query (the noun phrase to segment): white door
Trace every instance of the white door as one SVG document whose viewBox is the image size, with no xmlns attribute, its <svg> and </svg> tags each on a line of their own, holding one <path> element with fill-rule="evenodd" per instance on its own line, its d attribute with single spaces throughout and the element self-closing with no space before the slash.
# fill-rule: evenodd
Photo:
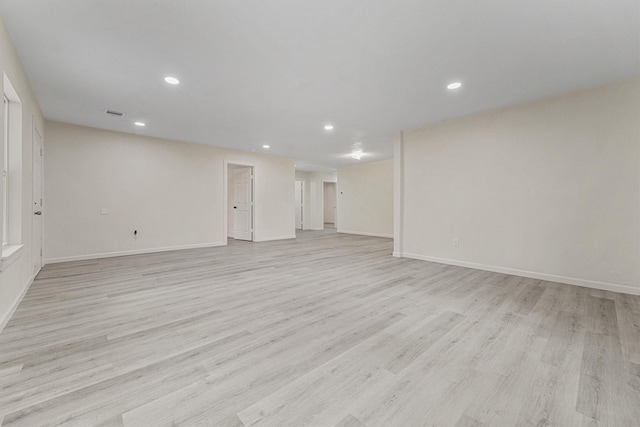
<svg viewBox="0 0 640 427">
<path fill-rule="evenodd" d="M 43 263 L 42 258 L 42 232 L 43 228 L 42 221 L 43 208 L 42 193 L 42 189 L 43 143 L 41 134 L 34 124 L 33 129 L 33 196 L 32 201 L 33 213 L 32 232 L 33 261 L 34 275 L 38 273 L 42 267 Z"/>
<path fill-rule="evenodd" d="M 241 167 L 234 170 L 234 238 L 240 240 L 245 240 L 252 241 L 253 226 L 252 221 L 253 200 L 252 171 L 252 167 Z"/>
<path fill-rule="evenodd" d="M 336 183 L 332 182 L 323 182 L 323 213 L 324 223 L 334 225 L 336 221 L 336 206 L 337 202 L 336 195 Z"/>
<path fill-rule="evenodd" d="M 295 181 L 295 229 L 303 229 L 303 181 Z"/>
</svg>

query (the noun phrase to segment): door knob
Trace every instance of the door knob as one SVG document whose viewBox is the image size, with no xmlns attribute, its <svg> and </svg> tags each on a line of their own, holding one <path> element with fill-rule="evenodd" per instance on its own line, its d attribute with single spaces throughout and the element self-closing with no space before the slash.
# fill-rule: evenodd
<svg viewBox="0 0 640 427">
<path fill-rule="evenodd" d="M 36 211 L 35 210 L 34 215 L 42 215 L 42 211 Z"/>
<path fill-rule="evenodd" d="M 237 209 L 237 206 L 232 207 L 235 209 Z"/>
</svg>

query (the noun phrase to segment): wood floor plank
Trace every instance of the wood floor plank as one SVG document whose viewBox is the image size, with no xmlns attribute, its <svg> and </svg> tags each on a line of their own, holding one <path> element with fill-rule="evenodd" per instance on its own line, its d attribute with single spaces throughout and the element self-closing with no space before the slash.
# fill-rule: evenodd
<svg viewBox="0 0 640 427">
<path fill-rule="evenodd" d="M 146 420 L 157 426 L 164 425 L 199 423 L 206 425 L 214 425 L 231 413 L 236 413 L 271 391 L 285 387 L 295 379 L 301 377 L 341 354 L 352 347 L 353 330 L 348 330 L 328 337 L 305 342 L 305 335 L 297 336 L 286 331 L 282 338 L 273 336 L 228 353 L 223 352 L 207 360 L 203 364 L 211 374 L 207 379 L 207 384 L 215 384 L 216 388 L 205 386 L 193 392 L 187 389 L 179 394 L 188 393 L 189 398 L 177 398 L 172 395 L 125 414 L 125 419 L 135 425 L 134 420 Z M 402 317 L 395 314 L 389 314 L 373 320 L 369 327 L 358 333 L 363 339 L 379 331 Z"/>
<path fill-rule="evenodd" d="M 351 357 L 340 357 L 306 374 L 277 391 L 240 412 L 238 416 L 246 426 L 303 425 L 317 425 L 324 423 L 331 425 L 338 423 L 346 415 L 338 410 L 340 403 L 351 400 L 370 388 L 375 388 L 377 383 L 384 381 L 392 375 L 382 368 Z"/>
<path fill-rule="evenodd" d="M 455 425 L 455 427 L 487 427 L 486 424 L 485 424 L 466 415 L 464 415 L 460 417 L 458 421 Z"/>
<path fill-rule="evenodd" d="M 396 342 L 392 352 L 386 351 L 386 360 L 381 361 L 381 366 L 393 373 L 397 374 L 409 366 L 432 345 L 440 339 L 461 322 L 464 316 L 460 314 L 447 311 L 426 323 L 423 327 L 413 333 L 401 342 Z"/>
<path fill-rule="evenodd" d="M 628 379 L 629 372 L 628 365 L 624 362 L 618 338 L 612 335 L 589 332 L 586 333 L 576 408 L 578 412 L 603 424 L 620 425 L 633 425 L 640 417 L 640 397 Z M 621 411 L 620 408 L 628 406 L 628 410 Z M 600 312 L 597 319 L 601 318 Z"/>
<path fill-rule="evenodd" d="M 442 388 L 439 395 L 435 397 L 429 407 L 429 411 L 425 414 L 428 421 L 425 425 L 436 426 L 452 426 L 460 423 L 461 416 L 469 405 L 468 402 L 494 388 L 500 384 L 501 377 L 492 373 L 481 372 L 471 368 L 466 369 L 462 368 L 460 376 L 458 380 L 450 382 L 447 386 Z"/>
<path fill-rule="evenodd" d="M 581 357 L 572 354 L 562 359 L 561 363 L 555 365 L 543 362 L 538 364 L 533 376 L 532 386 L 519 415 L 517 425 L 554 425 L 561 426 L 574 424 L 576 416 L 575 406 L 578 396 L 578 383 L 581 364 Z"/>
<path fill-rule="evenodd" d="M 512 363 L 501 370 L 501 377 L 496 386 L 487 389 L 487 393 L 474 399 L 465 410 L 464 414 L 487 425 L 518 425 L 518 419 L 525 406 L 533 385 L 534 377 L 541 355 L 546 344 L 546 339 L 535 339 L 526 350 L 516 351 L 516 357 L 511 359 Z"/>
<path fill-rule="evenodd" d="M 640 364 L 640 300 L 636 298 L 629 298 L 625 295 L 616 293 L 615 298 L 617 318 L 624 358 L 630 362 Z"/>
<path fill-rule="evenodd" d="M 24 364 L 25 363 L 18 363 L 16 364 L 8 364 L 7 363 L 5 367 L 0 366 L 0 378 L 6 376 L 13 375 L 21 372 L 23 368 Z"/>
<path fill-rule="evenodd" d="M 363 423 L 350 414 L 348 414 L 348 415 L 335 425 L 334 427 L 366 427 Z"/>
<path fill-rule="evenodd" d="M 615 302 L 612 299 L 589 296 L 587 299 L 587 305 L 586 310 L 588 310 L 589 314 L 586 325 L 587 331 L 597 334 L 600 334 L 619 337 L 619 333 L 617 319 L 617 314 Z"/>
<path fill-rule="evenodd" d="M 633 425 L 640 417 L 640 297 L 416 260 L 393 258 L 391 239 L 341 234 L 331 231 L 302 231 L 295 240 L 252 243 L 231 240 L 228 246 L 148 254 L 48 265 L 41 271 L 0 337 L 0 426 L 202 426 L 295 425 L 355 427 L 541 425 L 574 426 Z"/>
<path fill-rule="evenodd" d="M 577 313 L 569 313 L 561 310 L 556 317 L 556 321 L 552 330 L 544 352 L 542 357 L 542 361 L 556 367 L 561 367 L 575 359 L 581 359 L 585 332 L 584 327 L 580 322 L 581 316 Z"/>
</svg>

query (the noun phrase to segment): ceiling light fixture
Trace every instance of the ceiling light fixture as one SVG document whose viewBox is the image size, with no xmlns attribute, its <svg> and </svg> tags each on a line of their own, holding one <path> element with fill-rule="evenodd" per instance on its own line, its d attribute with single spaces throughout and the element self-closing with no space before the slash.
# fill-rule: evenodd
<svg viewBox="0 0 640 427">
<path fill-rule="evenodd" d="M 270 148 L 270 145 L 265 144 L 264 146 L 263 144 L 263 148 L 268 149 Z"/>
<path fill-rule="evenodd" d="M 330 124 L 328 124 L 324 126 L 324 129 L 328 131 L 333 130 L 334 128 L 334 126 Z"/>
<path fill-rule="evenodd" d="M 143 122 L 137 121 L 138 122 L 134 122 L 134 125 L 141 127 L 143 127 L 147 125 Z"/>
<path fill-rule="evenodd" d="M 180 83 L 180 82 L 177 78 L 170 76 L 168 76 L 164 78 L 164 80 L 165 82 L 172 85 L 176 85 Z"/>
<path fill-rule="evenodd" d="M 462 83 L 458 82 L 453 82 L 447 85 L 447 89 L 452 90 L 454 90 L 460 88 L 462 85 Z"/>
<path fill-rule="evenodd" d="M 351 157 L 356 160 L 360 160 L 362 156 L 363 153 L 362 150 L 356 150 L 352 151 Z"/>
</svg>

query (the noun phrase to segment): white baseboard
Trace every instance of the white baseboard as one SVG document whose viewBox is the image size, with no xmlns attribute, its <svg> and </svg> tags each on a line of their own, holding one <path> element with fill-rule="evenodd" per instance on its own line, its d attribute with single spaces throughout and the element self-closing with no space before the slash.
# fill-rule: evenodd
<svg viewBox="0 0 640 427">
<path fill-rule="evenodd" d="M 171 251 L 189 249 L 206 248 L 210 247 L 225 246 L 226 242 L 214 242 L 210 243 L 206 243 L 189 245 L 183 245 L 167 247 L 153 248 L 135 250 L 101 253 L 83 255 L 64 257 L 50 258 L 45 260 L 46 264 L 60 263 L 64 262 L 88 260 L 95 259 L 144 254 Z"/>
<path fill-rule="evenodd" d="M 347 234 L 361 235 L 374 237 L 393 238 L 393 234 L 374 233 L 368 232 L 353 231 L 338 229 L 337 231 L 338 233 Z"/>
<path fill-rule="evenodd" d="M 24 288 L 12 304 L 1 320 L 0 318 L 0 332 L 2 332 L 4 328 L 8 323 L 11 318 L 22 301 L 28 290 L 32 284 L 35 278 L 35 275 L 33 275 Z"/>
<path fill-rule="evenodd" d="M 262 242 L 280 240 L 293 239 L 297 238 L 295 234 L 292 235 L 280 236 L 269 237 L 257 239 L 254 240 L 254 242 Z"/>
<path fill-rule="evenodd" d="M 402 253 L 394 252 L 393 257 L 402 257 L 445 264 L 507 274 L 524 277 L 585 287 L 602 290 L 635 295 L 640 295 L 640 287 L 635 287 L 627 285 L 596 281 L 536 272 L 522 270 L 505 267 L 441 258 L 408 253 Z"/>
</svg>

